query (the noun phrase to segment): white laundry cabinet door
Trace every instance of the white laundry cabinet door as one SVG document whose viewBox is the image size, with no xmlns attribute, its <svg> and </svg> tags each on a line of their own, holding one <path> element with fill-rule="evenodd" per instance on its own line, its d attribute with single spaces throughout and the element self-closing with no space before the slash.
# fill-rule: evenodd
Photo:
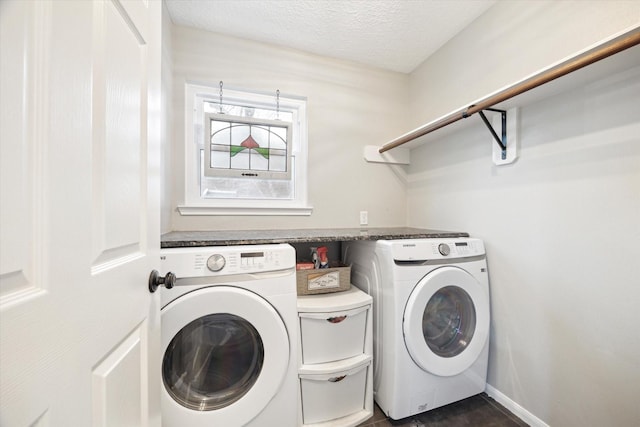
<svg viewBox="0 0 640 427">
<path fill-rule="evenodd" d="M 149 293 L 147 285 L 150 270 L 159 266 L 159 102 L 161 2 L 153 0 L 54 1 L 1 0 L 0 5 L 0 241 L 0 426 L 143 426 L 160 424 L 159 391 L 159 295 Z"/>
</svg>

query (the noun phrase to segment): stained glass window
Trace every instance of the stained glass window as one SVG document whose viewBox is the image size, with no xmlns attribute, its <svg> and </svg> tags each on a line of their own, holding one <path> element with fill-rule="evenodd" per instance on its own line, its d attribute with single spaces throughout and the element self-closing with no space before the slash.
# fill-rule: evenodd
<svg viewBox="0 0 640 427">
<path fill-rule="evenodd" d="M 290 149 L 291 143 L 291 127 L 289 123 L 277 120 L 257 119 L 222 114 L 206 113 L 205 118 L 206 133 L 205 164 L 205 176 L 221 176 L 242 178 L 267 179 L 290 179 L 291 173 Z"/>
<path fill-rule="evenodd" d="M 185 114 L 185 205 L 177 207 L 182 215 L 218 214 L 231 215 L 238 213 L 242 215 L 306 215 L 311 212 L 308 202 L 307 182 L 308 152 L 306 105 L 305 98 L 294 95 L 280 95 L 279 99 L 272 93 L 262 93 L 237 89 L 225 89 L 221 100 L 218 85 L 203 85 L 188 82 L 185 86 L 186 95 Z"/>
</svg>

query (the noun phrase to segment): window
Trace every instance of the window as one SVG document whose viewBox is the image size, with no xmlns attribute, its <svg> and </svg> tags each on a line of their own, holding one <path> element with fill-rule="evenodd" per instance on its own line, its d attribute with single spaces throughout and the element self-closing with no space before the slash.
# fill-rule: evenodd
<svg viewBox="0 0 640 427">
<path fill-rule="evenodd" d="M 222 99 L 218 87 L 187 83 L 185 93 L 186 112 L 185 117 L 186 156 L 185 167 L 185 204 L 177 207 L 182 215 L 309 215 L 312 209 L 307 204 L 307 159 L 306 102 L 304 98 L 280 95 L 277 103 L 275 93 L 267 94 L 224 88 Z"/>
<path fill-rule="evenodd" d="M 290 151 L 291 139 L 291 124 L 272 120 L 258 120 L 219 114 L 205 113 L 205 164 L 204 175 L 208 177 L 220 177 L 224 176 L 245 178 L 274 179 L 290 179 L 291 173 Z"/>
</svg>

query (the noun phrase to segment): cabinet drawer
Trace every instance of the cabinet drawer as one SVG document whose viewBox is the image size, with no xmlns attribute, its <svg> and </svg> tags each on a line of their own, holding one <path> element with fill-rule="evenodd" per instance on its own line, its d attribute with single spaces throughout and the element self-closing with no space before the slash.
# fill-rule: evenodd
<svg viewBox="0 0 640 427">
<path fill-rule="evenodd" d="M 364 350 L 365 334 L 367 318 L 367 311 L 371 305 L 366 305 L 354 309 L 343 311 L 319 313 L 299 313 L 300 321 L 300 329 L 302 345 L 302 364 L 309 364 L 324 363 L 344 359 L 362 354 Z"/>
<path fill-rule="evenodd" d="M 365 406 L 366 381 L 371 364 L 369 360 L 367 364 L 355 367 L 351 369 L 337 372 L 320 374 L 299 374 L 302 397 L 302 408 L 303 424 L 309 424 L 323 422 L 343 417 L 363 410 Z"/>
</svg>

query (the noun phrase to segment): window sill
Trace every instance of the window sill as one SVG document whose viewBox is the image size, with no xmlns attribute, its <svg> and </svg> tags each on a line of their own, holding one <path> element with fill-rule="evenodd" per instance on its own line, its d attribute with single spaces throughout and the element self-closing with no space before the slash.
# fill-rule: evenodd
<svg viewBox="0 0 640 427">
<path fill-rule="evenodd" d="M 182 216 L 307 216 L 311 215 L 313 208 L 309 206 L 305 207 L 284 207 L 280 208 L 276 207 L 223 207 L 201 206 L 190 205 L 188 206 L 183 205 L 176 207 Z"/>
</svg>

